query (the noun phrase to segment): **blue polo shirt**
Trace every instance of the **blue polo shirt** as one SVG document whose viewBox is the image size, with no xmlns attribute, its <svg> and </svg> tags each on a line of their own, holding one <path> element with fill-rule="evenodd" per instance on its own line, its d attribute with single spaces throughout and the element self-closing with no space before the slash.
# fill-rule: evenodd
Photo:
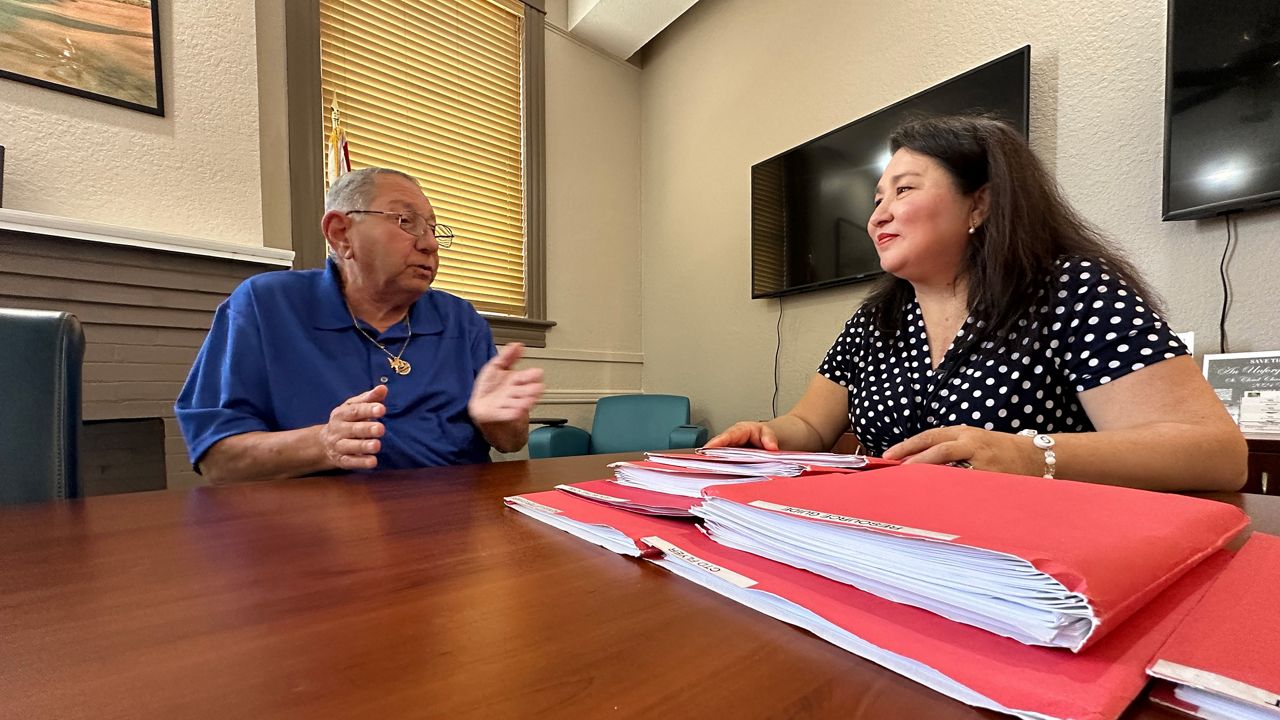
<svg viewBox="0 0 1280 720">
<path fill-rule="evenodd" d="M 415 302 L 409 313 L 412 335 L 402 357 L 413 366 L 409 375 L 397 375 L 389 365 L 387 355 L 356 329 L 343 298 L 335 265 L 330 260 L 324 270 L 267 272 L 246 280 L 218 307 L 212 326 L 174 408 L 194 466 L 212 445 L 226 437 L 251 431 L 283 431 L 327 423 L 334 407 L 382 382 L 388 386 L 379 469 L 423 467 L 488 462 L 489 446 L 469 418 L 467 405 L 477 372 L 496 352 L 489 326 L 466 300 L 432 288 Z M 404 321 L 382 333 L 361 322 L 361 326 L 394 354 L 399 352 L 408 337 Z"/>
</svg>

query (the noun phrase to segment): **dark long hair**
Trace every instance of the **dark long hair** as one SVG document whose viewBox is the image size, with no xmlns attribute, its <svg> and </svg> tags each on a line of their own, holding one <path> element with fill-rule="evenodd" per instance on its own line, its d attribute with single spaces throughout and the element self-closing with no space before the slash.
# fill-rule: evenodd
<svg viewBox="0 0 1280 720">
<path fill-rule="evenodd" d="M 1018 320 L 1025 318 L 1052 275 L 1055 262 L 1065 255 L 1101 260 L 1113 275 L 1123 280 L 1151 307 L 1160 313 L 1159 300 L 1150 290 L 1129 261 L 1068 205 L 1054 181 L 1017 131 L 1002 121 L 982 116 L 951 116 L 913 120 L 897 128 L 890 138 L 891 153 L 903 148 L 934 158 L 950 173 L 960 192 L 968 196 L 986 185 L 989 189 L 988 217 L 969 239 L 962 274 L 967 275 L 969 312 L 975 320 L 986 321 L 977 339 L 1022 335 Z M 887 274 L 863 303 L 880 331 L 892 337 L 899 329 L 904 305 L 915 295 L 908 281 Z"/>
</svg>

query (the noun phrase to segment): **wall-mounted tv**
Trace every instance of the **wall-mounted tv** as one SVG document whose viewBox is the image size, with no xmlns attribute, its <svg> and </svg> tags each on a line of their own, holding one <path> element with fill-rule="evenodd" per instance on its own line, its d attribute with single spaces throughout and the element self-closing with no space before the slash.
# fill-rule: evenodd
<svg viewBox="0 0 1280 720">
<path fill-rule="evenodd" d="M 875 248 L 865 230 L 873 208 L 874 188 L 889 158 L 888 137 L 894 128 L 906 120 L 927 116 L 966 113 L 983 113 L 1004 118 L 1026 136 L 1029 124 L 1030 45 L 1003 56 L 751 167 L 751 194 L 752 298 L 772 297 L 867 280 L 881 273 Z"/>
<path fill-rule="evenodd" d="M 1275 0 L 1169 0 L 1166 60 L 1163 220 L 1179 220 L 1199 218 L 1280 202 L 1280 3 Z"/>
</svg>

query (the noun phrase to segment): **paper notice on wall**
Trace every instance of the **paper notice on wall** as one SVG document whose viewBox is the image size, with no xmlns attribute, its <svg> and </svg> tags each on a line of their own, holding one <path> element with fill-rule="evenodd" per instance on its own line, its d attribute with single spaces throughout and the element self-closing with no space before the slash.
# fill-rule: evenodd
<svg viewBox="0 0 1280 720">
<path fill-rule="evenodd" d="M 1280 391 L 1274 390 L 1259 391 L 1244 391 L 1241 400 L 1239 422 L 1241 430 L 1245 432 L 1280 432 Z"/>
</svg>

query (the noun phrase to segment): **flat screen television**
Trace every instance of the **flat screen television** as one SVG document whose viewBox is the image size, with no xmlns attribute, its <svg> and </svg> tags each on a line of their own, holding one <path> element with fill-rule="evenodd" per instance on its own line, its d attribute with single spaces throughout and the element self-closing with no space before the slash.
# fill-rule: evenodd
<svg viewBox="0 0 1280 720">
<path fill-rule="evenodd" d="M 1280 202 L 1280 3 L 1276 0 L 1169 0 L 1166 60 L 1163 220 L 1195 219 Z"/>
<path fill-rule="evenodd" d="M 1029 124 L 1030 45 L 1016 50 L 751 167 L 751 216 L 752 298 L 772 297 L 867 280 L 881 273 L 878 257 L 865 228 L 873 210 L 874 188 L 889 158 L 888 139 L 893 129 L 904 121 L 926 116 L 965 113 L 984 113 L 1005 119 L 1026 136 Z"/>
</svg>

